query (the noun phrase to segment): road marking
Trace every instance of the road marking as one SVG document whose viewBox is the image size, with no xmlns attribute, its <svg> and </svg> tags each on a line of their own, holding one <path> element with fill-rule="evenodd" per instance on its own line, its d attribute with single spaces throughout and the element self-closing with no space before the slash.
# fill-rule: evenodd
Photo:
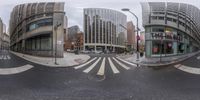
<svg viewBox="0 0 200 100">
<path fill-rule="evenodd" d="M 84 66 L 90 63 L 96 59 L 98 57 L 96 57 L 87 62 L 81 65 L 74 67 L 76 69 L 82 68 Z"/>
<path fill-rule="evenodd" d="M 8 55 L 7 54 L 7 58 L 10 60 L 12 58 Z"/>
<path fill-rule="evenodd" d="M 104 75 L 105 71 L 105 59 L 104 57 L 99 70 L 97 74 L 98 75 Z"/>
<path fill-rule="evenodd" d="M 129 70 L 130 68 L 123 64 L 113 57 L 113 58 L 118 64 L 124 68 L 124 69 Z"/>
<path fill-rule="evenodd" d="M 199 61 L 200 57 L 200 56 L 198 56 L 197 58 Z"/>
<path fill-rule="evenodd" d="M 0 71 L 0 75 L 7 75 L 20 73 L 28 70 L 34 67 L 34 66 L 28 64 L 20 67 L 10 68 L 1 68 Z"/>
<path fill-rule="evenodd" d="M 185 72 L 187 72 L 193 74 L 200 74 L 200 68 L 195 68 L 183 65 L 179 64 L 175 65 L 174 67 Z"/>
<path fill-rule="evenodd" d="M 10 60 L 12 58 L 8 55 L 1 55 L 0 58 L 0 60 Z"/>
<path fill-rule="evenodd" d="M 7 59 L 6 55 L 4 55 L 3 58 L 5 61 Z"/>
<path fill-rule="evenodd" d="M 99 59 L 89 67 L 82 72 L 88 73 L 96 66 L 99 61 L 100 61 L 101 57 Z"/>
<path fill-rule="evenodd" d="M 117 73 L 121 73 L 119 71 L 115 66 L 111 60 L 109 56 L 108 61 L 109 59 L 109 63 L 114 74 L 115 73 L 116 74 Z"/>
<path fill-rule="evenodd" d="M 137 65 L 127 61 L 122 59 L 118 57 L 116 58 L 125 63 L 136 67 Z"/>
</svg>

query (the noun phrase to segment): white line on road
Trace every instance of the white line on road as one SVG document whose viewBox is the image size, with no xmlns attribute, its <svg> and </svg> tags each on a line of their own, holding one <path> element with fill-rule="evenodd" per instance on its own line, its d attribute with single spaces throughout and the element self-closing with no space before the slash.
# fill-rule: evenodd
<svg viewBox="0 0 200 100">
<path fill-rule="evenodd" d="M 99 61 L 100 61 L 101 57 L 99 59 L 89 67 L 82 72 L 88 73 L 96 66 Z"/>
<path fill-rule="evenodd" d="M 114 60 L 122 67 L 127 70 L 131 69 L 130 68 L 123 64 L 113 57 Z"/>
<path fill-rule="evenodd" d="M 174 67 L 185 72 L 187 72 L 193 74 L 200 74 L 200 68 L 195 68 L 183 65 L 179 64 L 175 65 Z"/>
<path fill-rule="evenodd" d="M 99 70 L 97 74 L 98 75 L 104 75 L 105 71 L 105 59 L 104 57 Z"/>
<path fill-rule="evenodd" d="M 0 75 L 7 75 L 20 73 L 28 70 L 34 67 L 34 66 L 28 64 L 20 67 L 10 68 L 1 68 L 0 71 Z"/>
<path fill-rule="evenodd" d="M 136 67 L 137 65 L 127 61 L 122 59 L 118 57 L 116 58 L 123 62 Z"/>
<path fill-rule="evenodd" d="M 90 63 L 96 59 L 98 57 L 96 57 L 87 62 L 81 65 L 74 67 L 76 69 L 82 68 L 84 66 Z"/>
<path fill-rule="evenodd" d="M 199 61 L 200 57 L 200 56 L 198 56 L 197 58 Z"/>
<path fill-rule="evenodd" d="M 5 61 L 7 59 L 6 55 L 4 55 L 3 58 Z"/>
<path fill-rule="evenodd" d="M 12 58 L 8 55 L 7 54 L 7 58 L 10 60 Z"/>
<path fill-rule="evenodd" d="M 121 73 L 119 71 L 115 66 L 111 60 L 109 56 L 108 60 L 110 65 L 113 72 L 113 73 L 117 74 L 115 73 Z"/>
</svg>

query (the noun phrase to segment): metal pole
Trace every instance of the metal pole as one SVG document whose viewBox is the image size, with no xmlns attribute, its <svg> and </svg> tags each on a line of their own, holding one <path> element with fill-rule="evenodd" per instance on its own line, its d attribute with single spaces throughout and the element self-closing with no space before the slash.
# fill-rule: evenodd
<svg viewBox="0 0 200 100">
<path fill-rule="evenodd" d="M 57 63 L 57 56 L 56 58 L 57 54 L 57 24 L 55 27 L 55 34 L 56 32 L 55 36 L 56 34 L 55 41 L 55 65 L 59 65 Z"/>
<path fill-rule="evenodd" d="M 136 19 L 137 21 L 137 61 L 139 61 L 139 39 L 138 41 L 139 31 L 138 22 L 138 18 L 133 12 L 129 11 Z"/>
<path fill-rule="evenodd" d="M 162 49 L 162 41 L 161 39 L 160 48 L 160 62 L 161 64 L 161 59 L 162 55 L 161 57 Z"/>
</svg>

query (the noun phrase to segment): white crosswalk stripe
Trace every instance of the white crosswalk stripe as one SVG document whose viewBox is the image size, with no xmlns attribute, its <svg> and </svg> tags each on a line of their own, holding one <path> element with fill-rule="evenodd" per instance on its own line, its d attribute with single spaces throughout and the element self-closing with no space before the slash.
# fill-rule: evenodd
<svg viewBox="0 0 200 100">
<path fill-rule="evenodd" d="M 98 58 L 96 57 L 91 60 L 83 64 L 73 68 L 77 69 L 81 68 L 90 63 L 96 59 Z"/>
<path fill-rule="evenodd" d="M 98 68 L 96 75 L 105 75 L 106 69 L 105 67 L 110 67 L 112 71 L 111 73 L 115 74 L 120 73 L 120 70 L 116 67 L 120 66 L 118 67 L 122 67 L 126 70 L 128 70 L 132 68 L 128 65 L 134 66 L 136 67 L 137 65 L 130 62 L 129 62 L 117 57 L 95 57 L 93 58 L 87 62 L 81 65 L 76 66 L 73 68 L 78 69 L 85 67 L 86 67 L 83 71 L 84 73 L 88 73 L 92 71 L 95 67 L 99 67 Z M 105 61 L 108 60 L 108 62 Z M 108 64 L 108 65 L 106 64 L 107 62 Z"/>
<path fill-rule="evenodd" d="M 28 64 L 23 66 L 12 68 L 0 68 L 0 75 L 9 75 L 14 74 L 21 73 L 30 69 L 34 67 L 35 66 L 31 65 Z"/>
<path fill-rule="evenodd" d="M 103 60 L 100 67 L 99 71 L 98 71 L 97 75 L 104 75 L 105 71 L 105 62 L 106 58 L 103 58 Z"/>
<path fill-rule="evenodd" d="M 113 58 L 120 66 L 127 70 L 131 69 L 117 60 L 117 59 Z"/>
<path fill-rule="evenodd" d="M 180 64 L 176 64 L 178 65 L 174 65 L 174 67 L 185 72 L 193 74 L 197 74 L 200 75 L 200 68 L 196 68 L 188 66 L 187 66 Z"/>
<path fill-rule="evenodd" d="M 1 55 L 0 58 L 0 60 L 10 60 L 12 58 L 8 55 Z"/>
<path fill-rule="evenodd" d="M 8 55 L 7 54 L 7 59 L 11 60 L 10 59 L 12 58 Z"/>
<path fill-rule="evenodd" d="M 82 72 L 88 73 L 96 66 L 99 61 L 100 61 L 101 57 L 99 59 L 89 67 Z"/>
<path fill-rule="evenodd" d="M 130 62 L 124 60 L 118 57 L 116 58 L 125 63 L 136 67 L 137 65 Z"/>
<path fill-rule="evenodd" d="M 110 65 L 113 72 L 113 73 L 117 74 L 115 73 L 121 73 L 119 71 L 115 66 L 111 60 L 109 56 L 108 60 Z"/>
</svg>

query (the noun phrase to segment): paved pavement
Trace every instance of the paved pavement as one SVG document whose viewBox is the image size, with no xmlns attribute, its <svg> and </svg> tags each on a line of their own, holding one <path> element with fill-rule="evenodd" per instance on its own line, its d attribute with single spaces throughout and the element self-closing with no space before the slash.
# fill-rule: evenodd
<svg viewBox="0 0 200 100">
<path fill-rule="evenodd" d="M 164 66 L 174 64 L 178 62 L 180 62 L 189 58 L 198 54 L 199 52 L 200 54 L 200 51 L 196 51 L 198 52 L 188 53 L 190 54 L 180 55 L 180 54 L 176 56 L 163 57 L 159 58 L 160 57 L 150 58 L 146 58 L 145 56 L 141 57 L 140 56 L 138 61 L 137 58 L 136 54 L 130 55 L 119 55 L 119 57 L 133 63 L 145 66 L 153 66 L 151 67 L 159 66 L 157 67 L 162 66 Z M 200 58 L 200 57 L 198 58 L 199 60 Z"/>
<path fill-rule="evenodd" d="M 15 67 L 12 62 L 18 63 L 22 65 L 27 64 L 34 66 L 34 67 L 26 71 L 17 74 L 5 75 L 0 75 L 0 100 L 199 100 L 200 96 L 200 85 L 199 87 L 200 79 L 200 75 L 188 73 L 171 66 L 153 69 L 152 68 L 144 67 L 143 66 L 135 68 L 118 59 L 113 55 L 98 55 L 91 56 L 91 60 L 96 56 L 97 58 L 88 65 L 84 66 L 79 69 L 75 69 L 76 66 L 65 68 L 58 68 L 48 67 L 32 63 L 24 60 L 16 56 L 9 54 L 12 58 L 9 60 L 16 59 L 18 60 L 3 64 L 7 67 L 7 64 L 11 65 Z M 99 75 L 96 75 L 100 69 L 103 70 L 104 68 L 100 67 L 104 61 L 104 57 L 105 58 L 105 73 L 104 77 L 99 77 Z M 116 68 L 118 68 L 120 73 L 114 74 L 110 65 L 108 57 Z M 197 60 L 190 61 L 189 59 L 180 63 L 183 64 L 186 62 L 190 62 L 192 67 L 200 62 Z M 123 67 L 118 65 L 117 61 L 131 68 L 127 70 Z M 88 73 L 82 72 L 87 68 L 93 69 Z M 99 62 L 92 68 L 91 65 L 97 61 Z M 116 62 L 114 58 L 117 60 Z M 101 57 L 99 61 L 98 60 Z"/>
<path fill-rule="evenodd" d="M 73 53 L 64 52 L 64 57 L 62 58 L 56 58 L 57 62 L 57 64 L 55 64 L 55 58 L 53 57 L 44 57 L 34 56 L 26 54 L 15 52 L 11 51 L 11 53 L 16 55 L 17 56 L 29 61 L 35 63 L 45 66 L 52 67 L 68 67 L 81 64 L 87 61 L 90 57 L 90 56 L 83 54 L 76 55 Z"/>
</svg>

